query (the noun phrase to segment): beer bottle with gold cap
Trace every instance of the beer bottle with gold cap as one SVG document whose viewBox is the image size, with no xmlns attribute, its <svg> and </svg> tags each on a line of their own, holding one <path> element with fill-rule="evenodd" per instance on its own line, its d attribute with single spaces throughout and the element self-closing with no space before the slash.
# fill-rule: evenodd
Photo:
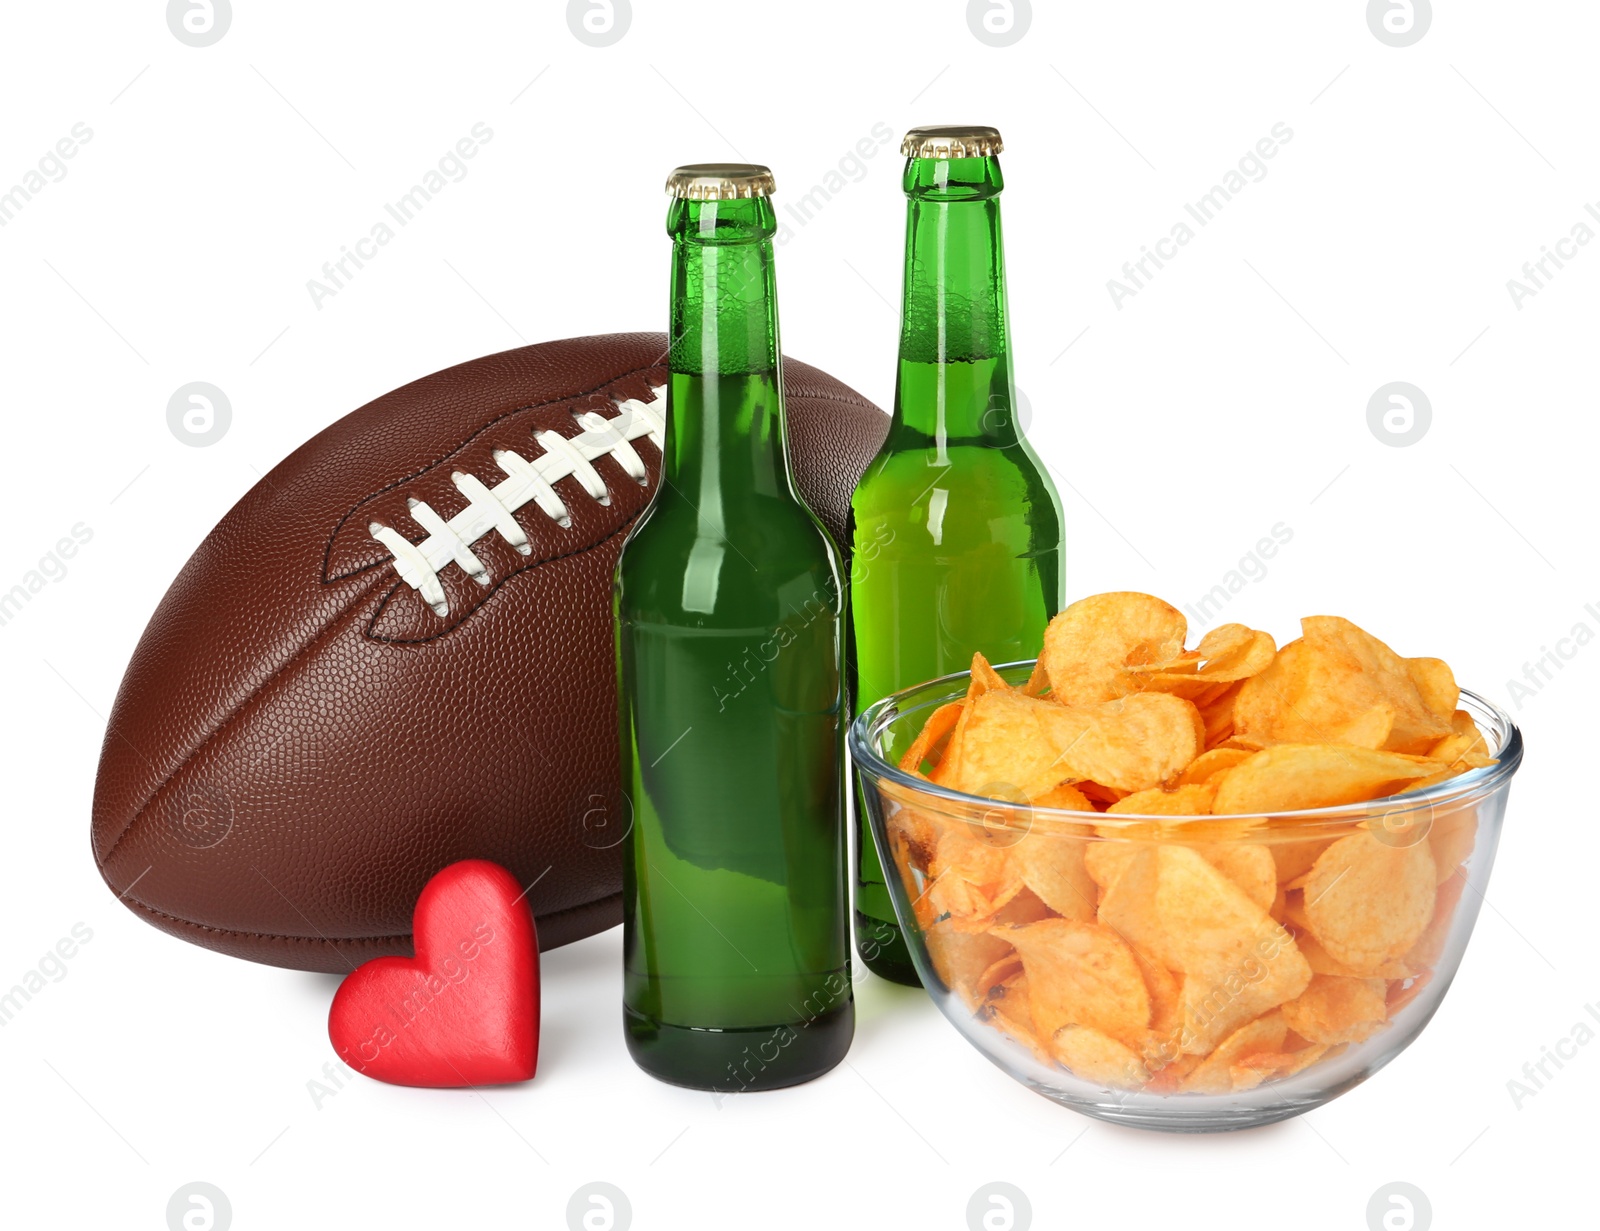
<svg viewBox="0 0 1600 1231">
<path fill-rule="evenodd" d="M 843 777 L 842 575 L 837 547 L 796 491 L 787 452 L 774 269 L 773 176 L 764 166 L 696 164 L 672 172 L 667 227 L 673 246 L 665 442 L 660 489 L 625 542 L 615 577 L 622 783 L 633 813 L 624 871 L 625 1032 L 631 1053 L 641 1068 L 664 1081 L 728 1094 L 795 1084 L 825 1073 L 843 1057 L 853 1035 Z"/>
<path fill-rule="evenodd" d="M 908 199 L 898 377 L 891 425 L 884 444 L 855 489 L 852 504 L 853 549 L 849 641 L 853 713 L 902 688 L 969 667 L 976 650 L 995 664 L 1037 656 L 1047 622 L 1064 603 L 1063 515 L 1057 492 L 1024 434 L 1012 372 L 1000 207 L 1000 133 L 991 127 L 913 128 L 905 137 L 903 188 Z M 855 932 L 858 951 L 870 970 L 902 983 L 917 983 L 858 799 Z"/>
</svg>

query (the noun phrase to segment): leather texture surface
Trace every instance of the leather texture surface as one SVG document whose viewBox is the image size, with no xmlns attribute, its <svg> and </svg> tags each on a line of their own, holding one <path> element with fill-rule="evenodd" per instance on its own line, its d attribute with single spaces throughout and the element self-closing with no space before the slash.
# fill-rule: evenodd
<svg viewBox="0 0 1600 1231">
<path fill-rule="evenodd" d="M 654 492 L 661 454 L 647 437 L 633 443 L 650 476 L 642 486 L 609 456 L 594 462 L 611 498 L 602 506 L 572 477 L 554 483 L 573 523 L 565 529 L 530 502 L 515 514 L 533 549 L 524 557 L 493 531 L 471 546 L 489 575 L 483 586 L 453 563 L 440 571 L 450 613 L 441 618 L 405 583 L 367 526 L 376 520 L 421 543 L 409 501 L 424 501 L 447 520 L 468 504 L 450 475 L 467 471 L 492 488 L 505 475 L 492 458 L 498 448 L 538 458 L 535 431 L 579 435 L 574 413 L 618 414 L 615 402 L 666 382 L 664 334 L 618 334 L 545 343 L 481 358 L 405 385 L 336 422 L 290 455 L 242 499 L 204 541 L 161 601 L 130 662 L 108 723 L 94 798 L 91 845 L 105 882 L 130 909 L 164 931 L 214 950 L 279 966 L 342 973 L 375 956 L 411 954 L 411 911 L 429 877 L 460 859 L 486 859 L 505 866 L 528 890 L 542 948 L 554 948 L 620 922 L 623 806 L 618 782 L 610 595 L 613 570 L 625 535 Z M 862 397 L 815 368 L 784 360 L 790 451 L 799 490 L 845 548 L 850 494 L 887 430 L 887 418 Z"/>
</svg>

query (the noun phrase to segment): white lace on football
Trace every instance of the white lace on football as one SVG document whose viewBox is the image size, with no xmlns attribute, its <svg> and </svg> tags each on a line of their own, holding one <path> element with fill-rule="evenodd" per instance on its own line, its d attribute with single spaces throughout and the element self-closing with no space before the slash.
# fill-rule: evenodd
<svg viewBox="0 0 1600 1231">
<path fill-rule="evenodd" d="M 660 450 L 664 447 L 664 421 L 659 404 L 664 387 L 655 386 L 650 402 L 627 398 L 617 403 L 620 414 L 610 419 L 591 411 L 574 417 L 584 432 L 573 438 L 548 430 L 534 434 L 545 453 L 532 461 L 511 450 L 496 450 L 493 458 L 507 476 L 492 489 L 473 475 L 456 471 L 451 478 L 470 503 L 448 522 L 423 501 L 408 500 L 411 515 L 429 535 L 418 545 L 397 530 L 374 521 L 368 532 L 392 554 L 398 574 L 441 616 L 448 614 L 448 603 L 438 572 L 453 562 L 482 586 L 490 583 L 488 572 L 471 547 L 489 532 L 497 532 L 523 556 L 533 550 L 514 512 L 531 502 L 564 529 L 571 525 L 570 513 L 552 485 L 563 478 L 575 477 L 587 495 L 602 505 L 610 504 L 610 493 L 592 462 L 603 456 L 612 456 L 630 478 L 642 485 L 647 482 L 646 468 L 630 442 L 647 435 Z"/>
</svg>

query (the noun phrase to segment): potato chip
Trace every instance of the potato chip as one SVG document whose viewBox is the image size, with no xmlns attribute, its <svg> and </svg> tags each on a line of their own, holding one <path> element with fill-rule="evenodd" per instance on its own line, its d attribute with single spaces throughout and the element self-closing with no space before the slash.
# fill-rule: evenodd
<svg viewBox="0 0 1600 1231">
<path fill-rule="evenodd" d="M 957 786 L 954 780 L 961 761 L 961 749 L 964 743 L 964 733 L 969 722 L 974 701 L 989 691 L 1008 691 L 1003 681 L 991 670 L 981 654 L 975 654 L 967 692 L 961 707 L 954 729 L 949 736 L 943 757 L 930 775 L 930 780 L 953 789 L 970 789 Z M 992 686 L 998 682 L 998 689 Z"/>
<path fill-rule="evenodd" d="M 1143 1050 L 1148 1062 L 1154 1063 L 1152 1054 L 1164 1054 L 1168 1062 L 1177 1056 L 1176 1033 L 1181 1024 L 1180 1007 L 1181 986 L 1178 978 L 1153 956 L 1133 946 L 1128 946 L 1143 978 L 1150 1003 L 1149 1037 Z M 1171 1052 L 1163 1052 L 1163 1047 L 1169 1047 Z"/>
<path fill-rule="evenodd" d="M 1447 943 L 1459 903 L 1467 886 L 1466 875 L 1458 872 L 1438 885 L 1433 913 L 1425 930 L 1405 955 L 1400 964 L 1414 971 L 1426 971 L 1437 964 Z"/>
<path fill-rule="evenodd" d="M 1427 710 L 1435 717 L 1449 724 L 1456 709 L 1459 699 L 1459 689 L 1451 669 L 1444 661 L 1436 658 L 1418 657 L 1404 660 L 1409 675 Z"/>
<path fill-rule="evenodd" d="M 1331 843 L 1332 839 L 1313 839 L 1309 840 L 1275 840 L 1268 845 L 1275 864 L 1277 879 L 1281 882 L 1293 881 L 1309 871 L 1316 859 Z"/>
<path fill-rule="evenodd" d="M 1284 1004 L 1281 1010 L 1283 1018 L 1296 1033 L 1312 1042 L 1330 1045 L 1363 1041 L 1383 1026 L 1387 1018 L 1386 996 L 1387 984 L 1383 978 L 1360 978 L 1315 974 L 1305 991 L 1297 998 Z"/>
<path fill-rule="evenodd" d="M 1176 785 L 1181 786 L 1208 782 L 1222 772 L 1248 758 L 1252 753 L 1245 749 L 1215 748 L 1204 752 L 1187 766 L 1177 778 Z"/>
<path fill-rule="evenodd" d="M 1032 1019 L 1027 976 L 1020 968 L 997 987 L 991 986 L 976 1011 L 978 1015 L 1029 1048 L 1041 1062 L 1048 1063 L 1054 1058 L 1045 1042 L 1039 1035 Z"/>
<path fill-rule="evenodd" d="M 1385 980 L 1410 978 L 1416 972 L 1406 959 L 1398 959 L 1387 962 L 1363 974 L 1335 960 L 1323 949 L 1309 929 L 1296 931 L 1296 943 L 1314 975 L 1324 975 L 1348 978 L 1374 977 Z"/>
<path fill-rule="evenodd" d="M 1396 717 L 1394 709 L 1388 704 L 1380 702 L 1355 718 L 1335 734 L 1329 742 L 1376 750 L 1383 749 L 1393 733 Z"/>
<path fill-rule="evenodd" d="M 1438 881 L 1442 884 L 1469 858 L 1475 846 L 1477 830 L 1477 809 L 1475 803 L 1468 803 L 1452 808 L 1441 807 L 1434 812 L 1427 839 L 1434 859 Z"/>
<path fill-rule="evenodd" d="M 1303 879 L 1306 922 L 1315 938 L 1333 959 L 1364 975 L 1387 962 L 1402 957 L 1420 938 L 1434 911 L 1436 874 L 1428 843 L 1421 842 L 1408 846 L 1389 846 L 1367 831 L 1338 839 L 1323 853 Z"/>
<path fill-rule="evenodd" d="M 1096 595 L 1073 603 L 1051 620 L 1046 630 L 1040 660 L 1044 663 L 1055 701 L 1067 705 L 1085 705 L 1121 698 L 1137 687 L 1126 668 L 1173 659 L 1183 652 L 1187 626 L 1184 616 L 1173 606 L 1144 593 L 1122 592 Z"/>
<path fill-rule="evenodd" d="M 1097 807 L 1108 807 L 1123 798 L 1129 792 L 1119 791 L 1092 781 L 1085 781 L 1076 784 L 1079 791 Z"/>
<path fill-rule="evenodd" d="M 1153 786 L 1183 769 L 1200 751 L 1199 718 L 1192 704 L 1162 694 L 1132 695 L 1116 702 L 1073 707 L 1008 691 L 987 691 L 968 704 L 956 775 L 945 783 L 959 790 L 988 794 L 999 783 L 1027 798 L 1036 798 L 1060 783 L 1090 780 L 1126 792 Z"/>
<path fill-rule="evenodd" d="M 930 716 L 917 736 L 900 760 L 899 767 L 908 772 L 920 773 L 924 764 L 932 755 L 935 747 L 953 731 L 965 708 L 963 702 L 951 702 L 937 708 Z"/>
<path fill-rule="evenodd" d="M 1095 811 L 1094 805 L 1076 785 L 1062 783 L 1030 801 L 1033 807 L 1055 809 L 1088 813 Z"/>
<path fill-rule="evenodd" d="M 1208 695 L 1201 698 L 1196 702 L 1201 714 L 1205 732 L 1205 745 L 1207 749 L 1213 749 L 1233 735 L 1235 724 L 1235 709 L 1238 697 L 1243 686 L 1242 682 L 1224 686 L 1221 692 L 1214 696 Z"/>
<path fill-rule="evenodd" d="M 1041 697 L 1049 693 L 1049 677 L 1042 658 L 1036 660 L 1028 679 L 1021 689 L 1022 694 L 1032 697 Z"/>
<path fill-rule="evenodd" d="M 940 916 L 948 916 L 957 924 L 987 926 L 997 911 L 1020 892 L 1023 886 L 1010 861 L 1009 848 L 989 842 L 978 826 L 958 823 L 947 826 L 939 837 L 928 869 L 931 881 L 924 894 Z"/>
<path fill-rule="evenodd" d="M 980 651 L 974 654 L 970 669 L 971 679 L 983 692 L 992 691 L 1010 691 L 1010 687 L 998 674 Z M 973 695 L 969 684 L 969 696 Z"/>
<path fill-rule="evenodd" d="M 1243 1056 L 1238 1062 L 1230 1067 L 1234 1093 L 1252 1089 L 1266 1080 L 1282 1080 L 1303 1070 L 1327 1055 L 1331 1049 L 1326 1044 L 1312 1044 L 1307 1046 L 1278 1052 L 1259 1052 Z"/>
<path fill-rule="evenodd" d="M 1269 913 L 1278 893 L 1276 868 L 1271 852 L 1263 845 L 1234 842 L 1197 843 L 1194 849 L 1214 867 L 1243 891 L 1248 898 Z"/>
<path fill-rule="evenodd" d="M 1097 886 L 1085 868 L 1084 841 L 1034 831 L 1029 833 L 1009 849 L 1013 873 L 1053 911 L 1068 920 L 1091 921 L 1096 914 Z"/>
<path fill-rule="evenodd" d="M 1380 703 L 1394 712 L 1394 723 L 1384 746 L 1388 751 L 1420 753 L 1450 731 L 1448 717 L 1434 712 L 1440 696 L 1423 697 L 1408 661 L 1399 657 L 1389 647 L 1354 624 L 1339 617 L 1313 616 L 1302 619 L 1302 638 L 1283 647 L 1269 668 L 1244 683 L 1234 713 L 1236 732 L 1262 737 L 1269 742 L 1328 743 Z M 1434 691 L 1443 686 L 1434 667 L 1420 668 L 1425 685 Z"/>
<path fill-rule="evenodd" d="M 1216 788 L 1207 782 L 1176 787 L 1170 790 L 1160 787 L 1133 792 L 1106 809 L 1107 814 L 1120 813 L 1151 815 L 1188 816 L 1209 814 Z"/>
<path fill-rule="evenodd" d="M 1081 1079 L 1112 1089 L 1137 1089 L 1149 1082 L 1150 1074 L 1138 1054 L 1118 1040 L 1090 1027 L 1075 1024 L 1064 1027 L 1053 1036 L 1050 1045 L 1056 1060 Z"/>
<path fill-rule="evenodd" d="M 1331 806 L 1368 800 L 1388 794 L 1392 788 L 1428 773 L 1427 765 L 1393 753 L 1339 745 L 1282 744 L 1263 750 L 1225 772 L 1218 784 L 1212 811 L 1219 814 L 1270 813 Z"/>
<path fill-rule="evenodd" d="M 1184 1051 L 1205 1054 L 1242 1023 L 1300 993 L 1312 975 L 1289 934 L 1239 888 L 1195 851 L 1174 843 L 1139 848 L 1131 857 L 1102 863 L 1100 870 L 1111 873 L 1100 904 L 1100 922 L 1184 978 L 1180 998 Z"/>
<path fill-rule="evenodd" d="M 984 973 L 1012 949 L 1008 942 L 988 932 L 961 931 L 947 921 L 925 925 L 923 933 L 929 957 L 939 978 L 971 1009 L 976 1009 L 982 1001 L 984 989 L 980 985 Z"/>
<path fill-rule="evenodd" d="M 1433 976 L 1431 972 L 1426 972 L 1409 981 L 1390 983 L 1387 1005 L 1388 1016 L 1391 1021 L 1432 982 Z"/>
<path fill-rule="evenodd" d="M 1041 1035 L 1049 1037 L 1066 1025 L 1088 1026 L 1133 1047 L 1142 1041 L 1150 1019 L 1150 1003 L 1143 977 L 1127 945 L 1110 928 L 1063 919 L 1054 919 L 993 933 L 1016 947 L 1028 976 L 1033 1019 Z"/>
<path fill-rule="evenodd" d="M 1025 887 L 995 912 L 992 926 L 1014 925 L 1021 926 L 1054 916 L 1054 912 L 1034 891 Z"/>
<path fill-rule="evenodd" d="M 1235 1083 L 1230 1069 L 1248 1055 L 1264 1052 L 1273 1052 L 1281 1048 L 1287 1032 L 1284 1016 L 1277 1012 L 1271 1012 L 1246 1023 L 1224 1038 L 1189 1075 L 1180 1087 L 1184 1092 L 1211 1094 L 1232 1093 Z"/>
<path fill-rule="evenodd" d="M 1270 634 L 1253 630 L 1241 624 L 1226 624 L 1212 630 L 1203 638 L 1196 653 L 1152 668 L 1130 669 L 1143 688 L 1170 692 L 1198 703 L 1201 699 L 1214 700 L 1221 695 L 1221 687 L 1258 675 L 1272 664 L 1277 647 Z"/>
</svg>

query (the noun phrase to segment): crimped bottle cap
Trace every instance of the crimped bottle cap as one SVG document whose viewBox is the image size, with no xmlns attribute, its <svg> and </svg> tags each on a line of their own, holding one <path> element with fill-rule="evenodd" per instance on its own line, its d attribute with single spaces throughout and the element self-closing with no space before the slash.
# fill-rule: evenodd
<svg viewBox="0 0 1600 1231">
<path fill-rule="evenodd" d="M 698 200 L 728 200 L 770 197 L 775 191 L 775 180 L 769 168 L 763 165 L 712 163 L 680 166 L 670 173 L 666 183 L 666 191 L 675 199 Z"/>
<path fill-rule="evenodd" d="M 913 128 L 905 135 L 901 147 L 901 155 L 908 157 L 930 159 L 946 159 L 995 156 L 1002 152 L 1003 142 L 998 129 L 987 126 L 964 125 L 960 126 L 934 126 Z"/>
</svg>

